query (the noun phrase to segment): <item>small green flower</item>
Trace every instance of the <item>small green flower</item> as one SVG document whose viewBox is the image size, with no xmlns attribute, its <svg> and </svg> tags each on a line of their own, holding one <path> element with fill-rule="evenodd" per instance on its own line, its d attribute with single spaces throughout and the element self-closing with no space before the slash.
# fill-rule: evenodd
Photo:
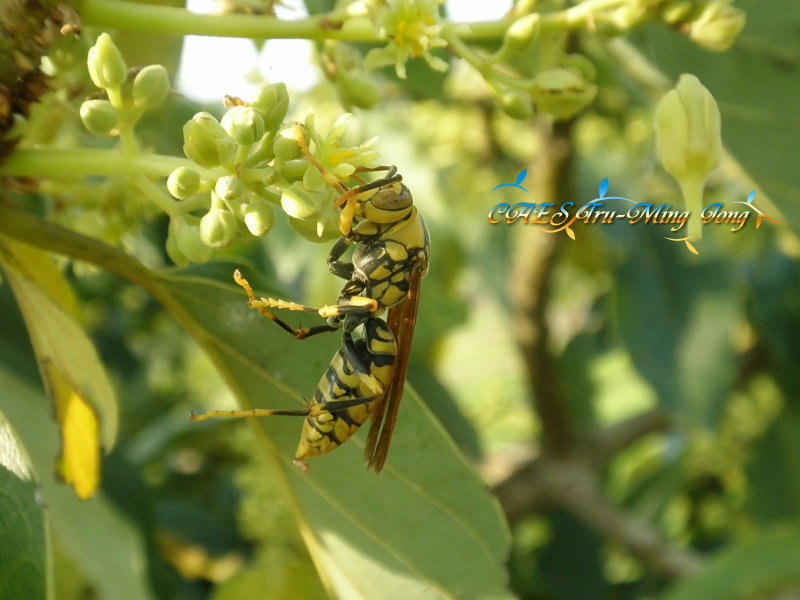
<svg viewBox="0 0 800 600">
<path fill-rule="evenodd" d="M 406 78 L 406 63 L 410 57 L 423 57 L 432 69 L 439 71 L 446 71 L 449 63 L 431 54 L 431 50 L 446 46 L 447 42 L 440 36 L 443 26 L 439 21 L 438 6 L 445 0 L 387 0 L 389 1 L 376 7 L 370 6 L 370 15 L 377 33 L 381 36 L 391 40 L 384 48 L 370 50 L 365 58 L 364 65 L 368 70 L 383 66 L 394 64 L 397 76 L 401 78 Z"/>
<path fill-rule="evenodd" d="M 87 64 L 90 76 L 93 82 L 98 88 L 111 89 L 119 88 L 125 81 L 127 77 L 127 67 L 120 53 L 107 33 L 101 33 L 88 53 Z"/>
<path fill-rule="evenodd" d="M 371 168 L 377 166 L 378 153 L 373 149 L 377 142 L 377 137 L 368 140 L 355 147 L 342 146 L 341 140 L 352 120 L 352 115 L 347 113 L 339 117 L 326 135 L 320 134 L 316 128 L 313 112 L 306 117 L 305 129 L 310 139 L 310 148 L 314 156 L 324 168 L 342 182 L 347 182 L 358 167 Z M 308 169 L 304 178 L 304 183 L 310 189 L 320 191 L 328 187 L 318 169 Z"/>
</svg>

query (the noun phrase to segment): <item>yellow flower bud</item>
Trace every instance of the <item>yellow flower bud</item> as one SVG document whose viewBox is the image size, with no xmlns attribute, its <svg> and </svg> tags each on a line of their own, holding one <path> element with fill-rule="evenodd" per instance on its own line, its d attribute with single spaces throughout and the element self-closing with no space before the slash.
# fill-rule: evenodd
<svg viewBox="0 0 800 600">
<path fill-rule="evenodd" d="M 728 2 L 721 0 L 716 0 L 706 5 L 699 17 L 690 24 L 689 37 L 698 44 L 708 50 L 721 52 L 729 49 L 746 24 L 746 15 L 743 10 L 730 6 Z"/>
<path fill-rule="evenodd" d="M 107 100 L 87 100 L 80 106 L 80 117 L 86 128 L 91 132 L 97 135 L 108 135 L 115 129 L 119 122 L 119 116 L 115 108 Z"/>
<path fill-rule="evenodd" d="M 102 33 L 98 37 L 94 46 L 89 50 L 87 58 L 87 65 L 91 79 L 97 87 L 105 89 L 119 88 L 125 82 L 127 75 L 127 67 L 120 53 L 107 33 Z"/>
</svg>

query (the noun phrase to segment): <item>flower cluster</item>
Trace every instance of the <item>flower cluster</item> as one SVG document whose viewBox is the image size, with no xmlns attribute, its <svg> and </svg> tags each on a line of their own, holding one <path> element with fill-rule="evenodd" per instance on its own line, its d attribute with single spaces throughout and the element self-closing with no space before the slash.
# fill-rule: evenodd
<svg viewBox="0 0 800 600">
<path fill-rule="evenodd" d="M 338 214 L 334 204 L 339 189 L 361 168 L 369 169 L 378 165 L 374 139 L 352 147 L 342 142 L 350 121 L 350 115 L 342 115 L 326 133 L 319 130 L 312 115 L 307 117 L 304 124 L 284 124 L 290 100 L 284 84 L 264 85 L 252 103 L 228 97 L 226 113 L 219 119 L 207 112 L 196 113 L 183 127 L 185 164 L 172 170 L 167 180 L 167 190 L 177 201 L 172 200 L 143 176 L 130 181 L 170 217 L 166 249 L 171 259 L 178 265 L 209 260 L 211 250 L 225 248 L 236 240 L 264 236 L 274 225 L 276 207 L 288 215 L 290 224 L 301 234 L 312 241 L 323 241 L 338 236 Z M 165 69 L 157 65 L 140 69 L 131 82 L 124 60 L 108 35 L 102 34 L 88 54 L 89 72 L 94 83 L 105 90 L 108 99 L 87 100 L 80 110 L 86 128 L 96 134 L 121 137 L 123 151 L 132 158 L 140 151 L 131 128 L 145 108 L 160 103 L 170 88 Z"/>
</svg>

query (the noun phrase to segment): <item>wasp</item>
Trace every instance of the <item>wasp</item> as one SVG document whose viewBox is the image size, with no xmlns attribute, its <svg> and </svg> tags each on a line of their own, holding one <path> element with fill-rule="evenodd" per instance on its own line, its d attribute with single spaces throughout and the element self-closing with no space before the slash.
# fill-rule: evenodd
<svg viewBox="0 0 800 600">
<path fill-rule="evenodd" d="M 301 410 L 258 409 L 235 411 L 216 411 L 192 416 L 196 421 L 215 416 L 255 416 L 282 415 L 306 417 L 293 463 L 303 470 L 309 469 L 305 459 L 329 452 L 351 437 L 368 418 L 372 418 L 365 449 L 365 465 L 379 473 L 385 463 L 402 396 L 419 300 L 420 282 L 428 270 L 430 243 L 427 227 L 395 167 L 378 167 L 369 171 L 387 170 L 386 177 L 348 189 L 319 164 L 299 137 L 305 156 L 341 194 L 334 205 L 340 209 L 339 224 L 340 238 L 331 249 L 327 260 L 330 272 L 346 281 L 334 305 L 317 308 L 283 300 L 256 297 L 248 282 L 237 270 L 233 280 L 246 291 L 249 306 L 274 322 L 297 339 L 304 339 L 325 332 L 342 330 L 342 347 L 337 351 L 309 403 Z M 305 328 L 293 328 L 269 310 L 275 308 L 314 313 L 327 319 L 326 324 Z M 353 250 L 350 262 L 341 259 L 351 246 Z M 387 320 L 380 317 L 388 309 Z"/>
</svg>

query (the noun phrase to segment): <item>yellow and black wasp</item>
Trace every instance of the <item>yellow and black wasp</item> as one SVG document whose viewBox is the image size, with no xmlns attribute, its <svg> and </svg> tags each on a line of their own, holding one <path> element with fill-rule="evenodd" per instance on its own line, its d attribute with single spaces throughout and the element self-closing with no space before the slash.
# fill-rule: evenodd
<svg viewBox="0 0 800 600">
<path fill-rule="evenodd" d="M 340 209 L 339 227 L 341 236 L 329 253 L 328 266 L 333 274 L 346 280 L 335 305 L 316 308 L 272 298 L 256 298 L 248 282 L 237 270 L 233 278 L 247 293 L 249 306 L 259 311 L 297 339 L 303 339 L 324 332 L 342 330 L 342 346 L 333 358 L 308 405 L 300 410 L 257 409 L 237 411 L 216 411 L 192 416 L 196 421 L 215 416 L 252 416 L 285 415 L 306 417 L 294 461 L 303 470 L 309 469 L 305 459 L 331 451 L 351 437 L 371 415 L 372 420 L 366 444 L 365 459 L 367 467 L 380 471 L 386 459 L 402 396 L 419 299 L 420 281 L 428 271 L 429 233 L 408 189 L 394 167 L 379 167 L 371 171 L 388 170 L 386 177 L 348 189 L 316 161 L 302 141 L 301 146 L 306 156 L 341 193 L 334 206 Z M 315 313 L 328 319 L 326 324 L 307 328 L 293 328 L 271 312 L 270 307 Z M 354 246 L 351 262 L 340 260 L 350 246 Z M 388 308 L 387 322 L 380 316 Z M 360 338 L 353 337 L 360 329 Z"/>
</svg>

